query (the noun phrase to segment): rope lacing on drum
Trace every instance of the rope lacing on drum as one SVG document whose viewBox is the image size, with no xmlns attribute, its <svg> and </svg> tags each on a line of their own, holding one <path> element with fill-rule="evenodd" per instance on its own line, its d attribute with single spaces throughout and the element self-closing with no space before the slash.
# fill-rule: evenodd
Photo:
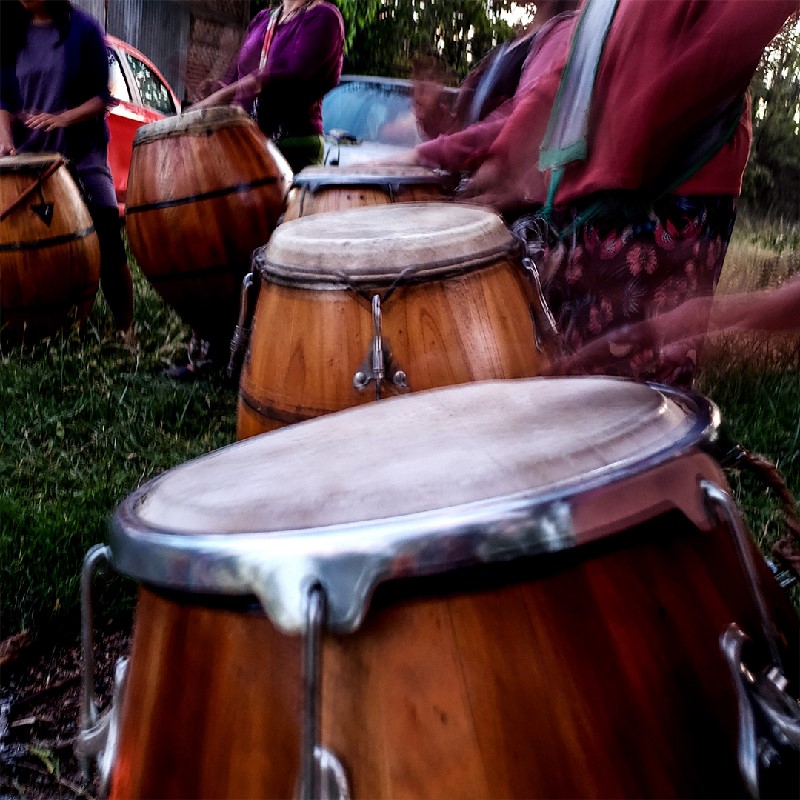
<svg viewBox="0 0 800 800">
<path fill-rule="evenodd" d="M 63 165 L 68 162 L 62 158 L 57 158 L 45 168 L 39 171 L 35 182 L 21 192 L 19 196 L 0 212 L 0 221 L 2 221 L 7 217 L 32 194 L 38 190 L 43 205 L 45 205 L 44 198 L 42 192 L 42 185 L 44 181 L 53 174 Z M 52 214 L 52 208 L 50 213 Z"/>
<path fill-rule="evenodd" d="M 760 478 L 767 487 L 775 492 L 781 504 L 788 533 L 773 544 L 772 555 L 779 563 L 787 566 L 794 574 L 792 583 L 800 577 L 800 519 L 796 500 L 788 488 L 776 466 L 762 455 L 753 453 L 738 445 L 729 452 L 724 461 L 725 466 L 736 468 L 743 466 L 748 468 L 750 472 Z"/>
</svg>

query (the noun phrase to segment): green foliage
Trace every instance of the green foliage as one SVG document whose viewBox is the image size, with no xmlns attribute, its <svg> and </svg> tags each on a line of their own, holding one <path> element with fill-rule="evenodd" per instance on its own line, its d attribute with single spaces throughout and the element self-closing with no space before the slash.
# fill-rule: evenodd
<svg viewBox="0 0 800 800">
<path fill-rule="evenodd" d="M 510 37 L 512 28 L 499 17 L 499 11 L 509 3 L 488 4 L 480 0 L 384 0 L 378 4 L 378 9 L 371 24 L 358 29 L 348 54 L 346 68 L 348 72 L 397 76 L 410 76 L 417 58 L 432 57 L 440 62 L 441 70 L 462 78 L 475 63 L 499 41 Z"/>
<path fill-rule="evenodd" d="M 751 85 L 753 101 L 753 145 L 743 187 L 743 196 L 763 213 L 786 216 L 800 221 L 800 20 L 796 14 L 766 50 Z"/>
<path fill-rule="evenodd" d="M 346 44 L 345 72 L 403 77 L 411 74 L 415 60 L 421 56 L 434 56 L 440 63 L 441 71 L 462 78 L 480 57 L 500 41 L 511 37 L 511 28 L 499 15 L 512 5 L 514 0 L 332 0 L 338 7 L 345 22 Z M 276 3 L 266 0 L 253 0 L 253 13 Z"/>
</svg>

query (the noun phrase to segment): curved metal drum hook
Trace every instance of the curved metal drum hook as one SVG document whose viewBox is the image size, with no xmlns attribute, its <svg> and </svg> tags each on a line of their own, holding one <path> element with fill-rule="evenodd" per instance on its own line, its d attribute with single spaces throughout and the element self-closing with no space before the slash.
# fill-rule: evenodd
<svg viewBox="0 0 800 800">
<path fill-rule="evenodd" d="M 726 524 L 733 535 L 737 549 L 759 616 L 763 635 L 768 647 L 772 664 L 758 672 L 751 670 L 746 663 L 743 652 L 745 645 L 750 639 L 735 622 L 730 624 L 720 638 L 720 646 L 733 680 L 737 697 L 739 722 L 738 745 L 738 757 L 740 772 L 750 795 L 755 800 L 761 797 L 764 771 L 785 766 L 786 762 L 795 763 L 800 755 L 800 703 L 785 691 L 788 684 L 778 646 L 778 634 L 759 584 L 759 578 L 742 521 L 729 494 L 707 481 L 701 481 L 701 487 L 711 510 Z"/>
<path fill-rule="evenodd" d="M 128 660 L 124 658 L 118 661 L 115 668 L 112 702 L 106 712 L 99 716 L 95 696 L 95 671 L 92 579 L 100 567 L 110 564 L 111 549 L 104 545 L 96 545 L 88 551 L 84 559 L 81 578 L 82 639 L 83 661 L 82 692 L 80 729 L 74 744 L 74 750 L 79 759 L 84 776 L 88 781 L 90 772 L 90 758 L 94 758 L 99 780 L 99 796 L 106 797 L 110 778 L 116 758 L 120 710 L 124 691 Z"/>
</svg>

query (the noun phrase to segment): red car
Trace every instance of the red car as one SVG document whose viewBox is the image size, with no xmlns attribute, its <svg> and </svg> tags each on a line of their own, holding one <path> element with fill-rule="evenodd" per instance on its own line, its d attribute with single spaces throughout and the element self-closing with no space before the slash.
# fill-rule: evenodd
<svg viewBox="0 0 800 800">
<path fill-rule="evenodd" d="M 110 132 L 109 161 L 121 214 L 124 210 L 133 139 L 136 132 L 141 126 L 180 112 L 180 102 L 167 82 L 156 67 L 138 50 L 114 37 L 107 36 L 111 94 L 118 102 L 110 111 L 108 117 Z"/>
</svg>

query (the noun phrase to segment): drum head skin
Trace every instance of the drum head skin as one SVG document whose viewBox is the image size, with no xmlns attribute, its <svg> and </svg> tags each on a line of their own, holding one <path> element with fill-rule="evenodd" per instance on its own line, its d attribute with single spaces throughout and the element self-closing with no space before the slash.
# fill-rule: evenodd
<svg viewBox="0 0 800 800">
<path fill-rule="evenodd" d="M 11 156 L 4 156 L 0 157 L 0 173 L 7 172 L 34 172 L 43 170 L 52 164 L 59 161 L 67 163 L 65 158 L 57 153 L 24 153 Z"/>
<path fill-rule="evenodd" d="M 696 420 L 681 407 L 650 386 L 614 380 L 540 379 L 536 380 L 479 383 L 384 401 L 294 426 L 234 445 L 180 466 L 162 476 L 142 500 L 137 511 L 142 523 L 165 531 L 185 534 L 262 532 L 307 529 L 429 511 L 522 492 L 546 492 L 626 463 L 644 460 L 675 445 L 692 430 Z"/>
<path fill-rule="evenodd" d="M 277 228 L 268 245 L 254 252 L 254 263 L 264 278 L 284 285 L 337 284 L 352 286 L 390 283 L 410 269 L 419 280 L 443 277 L 456 271 L 476 268 L 514 250 L 514 240 L 500 217 L 490 210 L 472 206 L 430 202 L 394 204 L 352 209 L 331 214 L 308 216 L 285 223 Z"/>
<path fill-rule="evenodd" d="M 139 128 L 135 134 L 133 143 L 134 147 L 150 142 L 165 138 L 188 135 L 204 135 L 214 131 L 235 126 L 255 126 L 255 123 L 243 109 L 235 106 L 224 106 L 190 111 L 162 119 Z"/>
<path fill-rule="evenodd" d="M 398 187 L 416 185 L 428 185 L 444 187 L 451 181 L 449 174 L 425 167 L 408 165 L 388 165 L 376 166 L 368 164 L 355 164 L 344 167 L 314 166 L 306 167 L 294 177 L 294 185 L 308 188 L 313 192 L 320 188 L 332 186 L 366 186 L 370 185 Z"/>
<path fill-rule="evenodd" d="M 383 401 L 305 422 L 240 442 L 177 467 L 145 485 L 120 505 L 111 526 L 113 561 L 119 570 L 145 582 L 197 591 L 256 593 L 278 626 L 291 630 L 302 626 L 302 593 L 309 580 L 320 579 L 328 587 L 334 628 L 353 629 L 362 617 L 373 586 L 388 576 L 446 571 L 455 565 L 505 559 L 575 546 L 571 499 L 671 460 L 712 437 L 718 423 L 714 407 L 698 396 L 612 378 L 536 379 L 467 384 Z"/>
</svg>

